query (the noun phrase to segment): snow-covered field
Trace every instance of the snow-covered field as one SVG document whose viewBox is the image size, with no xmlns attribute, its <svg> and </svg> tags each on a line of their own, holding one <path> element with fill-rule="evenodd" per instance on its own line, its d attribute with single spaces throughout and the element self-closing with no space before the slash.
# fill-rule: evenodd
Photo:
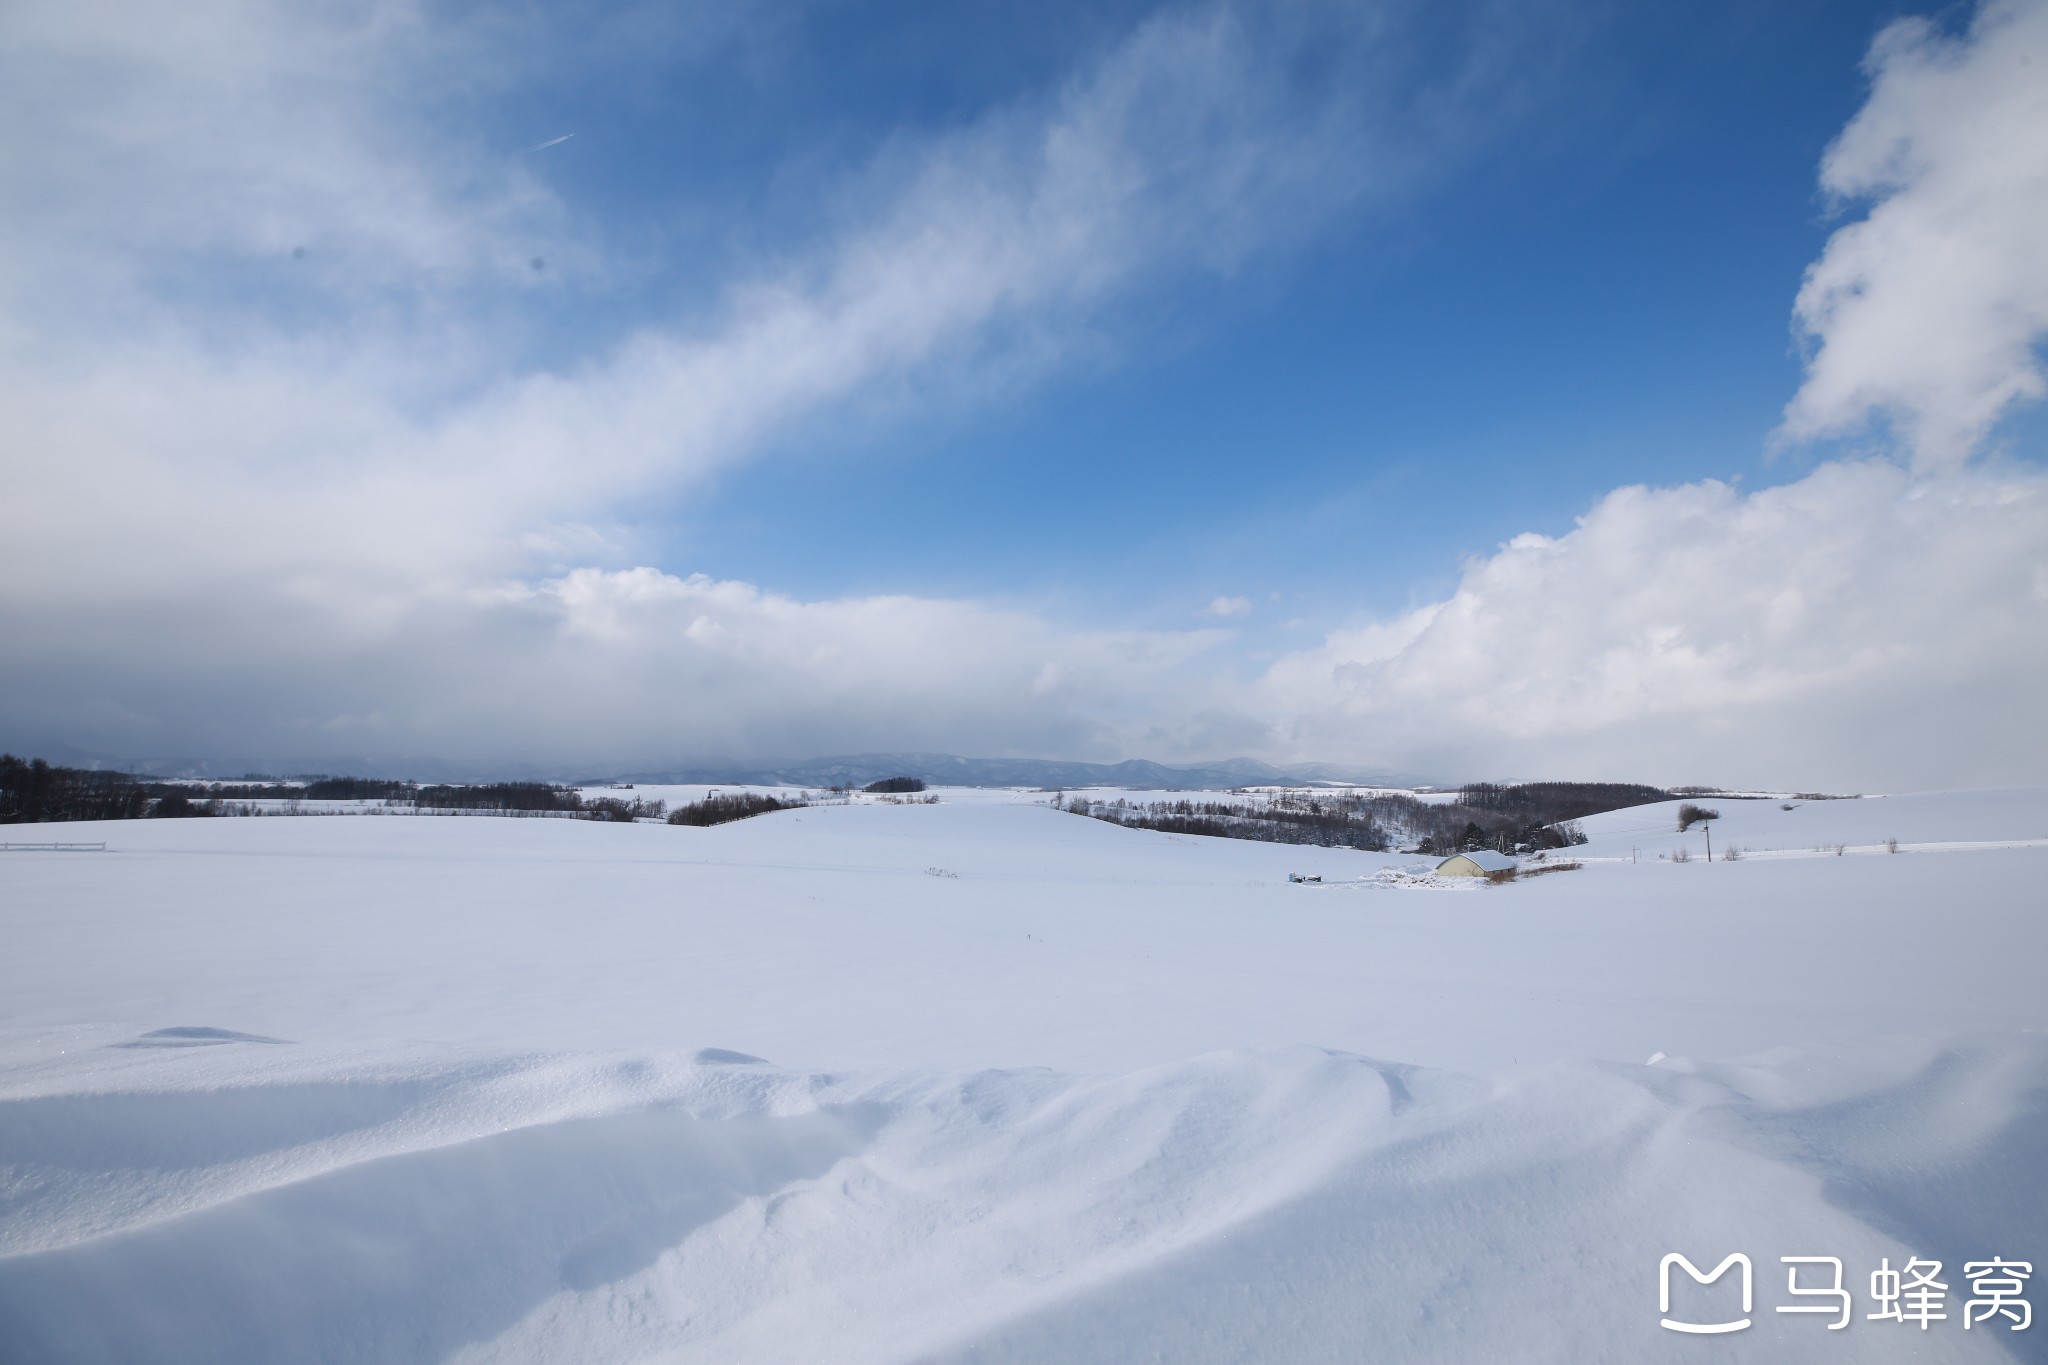
<svg viewBox="0 0 2048 1365">
<path fill-rule="evenodd" d="M 1043 793 L 943 793 L 940 805 L 826 805 L 708 829 L 553 820 L 328 818 L 159 821 L 60 827 L 107 853 L 0 853 L 0 1360 L 156 1361 L 1841 1361 L 2048 1359 L 2048 1325 L 1963 1324 L 1967 1261 L 2048 1259 L 2048 791 L 1793 802 L 1716 800 L 1715 864 L 1661 805 L 1589 819 L 1583 869 L 1492 888 L 1400 890 L 1374 874 L 1416 859 L 1128 831 L 1045 807 Z M 1657 1265 L 1674 1250 L 1706 1269 L 1736 1251 L 1755 1264 L 1753 1325 L 1717 1338 L 1661 1329 Z M 1870 1319 L 1869 1273 L 1916 1256 L 1944 1261 L 1948 1316 L 1925 1330 Z M 1791 1313 L 1781 1255 L 1840 1257 L 1854 1320 Z M 1735 1300 L 1680 1279 L 1669 1315 L 1717 1321 Z"/>
</svg>

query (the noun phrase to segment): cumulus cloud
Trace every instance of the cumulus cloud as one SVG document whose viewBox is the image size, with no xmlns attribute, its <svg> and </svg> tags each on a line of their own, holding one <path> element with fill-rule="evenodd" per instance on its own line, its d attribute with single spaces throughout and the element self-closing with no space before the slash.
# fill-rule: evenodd
<svg viewBox="0 0 2048 1365">
<path fill-rule="evenodd" d="M 522 761 L 640 766 L 704 754 L 778 754 L 900 748 L 1117 758 L 1137 754 L 1190 759 L 1242 752 L 1465 777 L 1616 777 L 1872 789 L 2037 780 L 2048 764 L 2036 693 L 2048 666 L 2048 478 L 2006 470 L 1917 476 L 1883 461 L 1829 464 L 1793 484 L 1750 493 L 1716 482 L 1608 494 L 1565 536 L 1524 535 L 1468 566 L 1454 594 L 1393 619 L 1349 627 L 1238 682 L 1227 630 L 1064 632 L 1033 612 L 903 595 L 802 601 L 742 583 L 637 570 L 576 569 L 557 577 L 414 593 L 403 612 L 357 613 L 255 589 L 208 601 L 129 602 L 80 623 L 58 610 L 18 618 L 0 676 L 16 724 L 142 751 L 258 755 L 426 753 L 487 763 L 505 759 L 512 734 Z M 151 641 L 147 670 L 135 668 L 135 639 Z"/>
<path fill-rule="evenodd" d="M 2048 667 L 2048 477 L 1987 471 L 1920 479 L 1887 462 L 1832 463 L 1793 483 L 1748 494 L 1716 481 L 1665 489 L 1624 488 L 1606 496 L 1565 536 L 1524 535 L 1468 566 L 1454 595 L 1395 620 L 1332 633 L 1321 645 L 1277 660 L 1245 702 L 1272 718 L 1287 749 L 1378 760 L 1454 776 L 1613 776 L 1632 774 L 1663 780 L 1884 786 L 2037 780 L 2048 767 L 2048 734 L 2039 723 L 2038 681 Z"/>
<path fill-rule="evenodd" d="M 90 734 L 123 752 L 209 754 L 264 759 L 333 753 L 637 767 L 714 754 L 753 756 L 899 748 L 1116 757 L 1147 722 L 1194 709 L 1222 632 L 1060 632 L 1035 615 L 962 601 L 896 596 L 801 601 L 738 582 L 582 567 L 558 578 L 416 595 L 404 611 L 375 619 L 300 608 L 265 591 L 234 593 L 209 602 L 127 607 L 94 617 L 88 631 L 54 611 L 23 622 L 0 670 L 15 726 L 47 735 Z M 138 669 L 132 641 L 152 641 L 147 669 Z"/>
<path fill-rule="evenodd" d="M 1244 618 L 1250 615 L 1253 608 L 1250 599 L 1244 596 L 1218 596 L 1211 601 L 1206 609 L 1207 614 L 1224 619 Z"/>
<path fill-rule="evenodd" d="M 1274 746 L 1457 776 L 1638 776 L 1662 780 L 1884 787 L 2039 781 L 2048 770 L 2048 732 L 2038 722 L 2038 680 L 2048 669 L 2048 481 L 2036 469 L 1973 462 L 1990 430 L 2017 405 L 2047 393 L 2038 346 L 2048 327 L 2048 2 L 1985 0 L 1958 34 L 1914 18 L 1886 27 L 1869 52 L 1870 98 L 1825 155 L 1820 182 L 1831 199 L 1868 210 L 1833 235 L 1799 290 L 1794 317 L 1812 346 L 1805 382 L 1788 407 L 1781 435 L 1797 440 L 1852 432 L 1878 416 L 1890 421 L 1911 469 L 1884 460 L 1828 463 L 1796 482 L 1751 493 L 1717 482 L 1609 493 L 1565 536 L 1523 535 L 1467 566 L 1455 594 L 1395 618 L 1332 632 L 1319 646 L 1281 657 L 1245 695 L 1243 710 L 1270 720 Z"/>
<path fill-rule="evenodd" d="M 1808 273 L 1797 299 L 1797 323 L 1813 345 L 1806 381 L 1787 409 L 1783 432 L 1794 439 L 1852 432 L 1877 414 L 1889 418 L 1922 468 L 1949 467 L 1966 458 L 2014 403 L 2048 393 L 2038 346 L 2048 327 L 2048 68 L 2048 4 L 2040 0 L 1983 0 L 1965 32 L 1951 36 L 1924 18 L 1901 19 L 1883 31 L 1869 52 L 1870 99 L 1827 152 L 1821 186 L 1839 202 L 1870 205 L 1867 215 L 1837 231 Z"/>
</svg>

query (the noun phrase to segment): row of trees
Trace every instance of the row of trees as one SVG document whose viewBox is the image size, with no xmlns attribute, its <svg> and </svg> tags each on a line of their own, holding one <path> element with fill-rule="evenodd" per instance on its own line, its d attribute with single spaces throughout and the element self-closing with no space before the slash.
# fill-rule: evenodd
<svg viewBox="0 0 2048 1365">
<path fill-rule="evenodd" d="M 1382 851 L 1402 846 L 1403 851 L 1439 857 L 1486 848 L 1511 853 L 1570 847 L 1587 841 L 1576 821 L 1590 814 L 1668 799 L 1665 790 L 1637 784 L 1544 782 L 1523 784 L 1473 784 L 1461 789 L 1453 801 L 1426 800 L 1407 793 L 1355 792 L 1283 792 L 1269 801 L 1098 801 L 1081 794 L 1055 799 L 1059 808 L 1122 825 L 1179 833 Z"/>
<path fill-rule="evenodd" d="M 1383 852 L 1390 846 L 1385 830 L 1368 815 L 1318 804 L 1316 809 L 1286 807 L 1279 804 L 1254 806 L 1214 801 L 1177 800 L 1135 804 L 1123 798 L 1103 803 L 1079 794 L 1055 802 L 1061 809 L 1129 827 L 1150 829 L 1170 833 L 1246 839 L 1287 844 L 1346 847 Z"/>
<path fill-rule="evenodd" d="M 42 759 L 25 760 L 10 754 L 0 755 L 0 824 L 140 818 L 148 813 L 155 799 L 145 786 L 131 775 L 52 766 Z"/>
<path fill-rule="evenodd" d="M 741 792 L 730 794 L 713 794 L 700 801 L 682 805 L 667 816 L 667 824 L 704 827 L 730 822 L 779 810 L 800 808 L 808 803 L 802 800 L 786 800 L 760 793 Z"/>
<path fill-rule="evenodd" d="M 512 813 L 566 812 L 604 821 L 661 817 L 667 812 L 664 802 L 606 797 L 585 800 L 576 789 L 536 782 L 422 786 L 404 781 L 339 777 L 314 777 L 301 782 L 220 782 L 203 784 L 147 780 L 134 774 L 69 768 L 6 754 L 0 756 L 0 824 L 153 818 L 254 813 L 249 801 L 287 799 L 395 802 L 432 810 L 461 810 Z"/>
<path fill-rule="evenodd" d="M 1674 793 L 1644 784 L 1565 782 L 1538 782 L 1508 785 L 1484 783 L 1469 784 L 1460 789 L 1456 805 L 1465 810 L 1492 815 L 1524 830 L 1536 829 L 1608 811 L 1670 799 Z"/>
<path fill-rule="evenodd" d="M 132 774 L 67 768 L 0 754 L 0 824 L 259 813 L 248 801 L 287 799 L 385 801 L 426 810 L 459 810 L 521 815 L 560 813 L 591 820 L 625 822 L 666 818 L 670 824 L 708 826 L 809 803 L 754 793 L 716 794 L 668 813 L 666 802 L 631 796 L 583 796 L 577 789 L 538 782 L 423 785 L 383 779 L 315 777 L 301 783 L 251 782 L 198 784 L 149 781 Z M 916 786 L 877 784 L 875 789 L 891 792 L 923 790 L 918 779 L 891 779 Z"/>
<path fill-rule="evenodd" d="M 239 781 L 202 783 L 184 782 L 172 784 L 146 782 L 131 775 L 123 775 L 152 789 L 172 788 L 203 801 L 243 801 L 288 798 L 323 800 L 412 800 L 416 784 L 397 780 L 318 776 L 287 780 L 271 778 L 245 778 Z"/>
<path fill-rule="evenodd" d="M 586 818 L 602 821 L 629 823 L 641 818 L 662 819 L 666 812 L 666 802 L 659 800 L 646 800 L 636 796 L 630 799 L 611 797 L 586 799 L 580 808 Z"/>
<path fill-rule="evenodd" d="M 499 783 L 468 785 L 439 784 L 412 789 L 411 798 L 419 808 L 514 812 L 579 811 L 585 806 L 577 789 L 536 782 L 503 782 Z"/>
<path fill-rule="evenodd" d="M 147 780 L 128 773 L 71 768 L 53 765 L 42 759 L 23 759 L 11 754 L 0 754 L 0 825 L 123 819 L 196 817 L 235 813 L 221 794 L 220 783 L 209 786 Z"/>
<path fill-rule="evenodd" d="M 1409 851 L 1437 857 L 1483 849 L 1513 854 L 1571 847 L 1588 841 L 1577 821 L 1593 814 L 1670 799 L 1666 790 L 1642 784 L 1569 782 L 1537 782 L 1517 784 L 1473 783 L 1461 788 L 1452 801 L 1426 800 L 1403 793 L 1371 794 L 1364 797 L 1384 822 L 1400 831 Z"/>
</svg>

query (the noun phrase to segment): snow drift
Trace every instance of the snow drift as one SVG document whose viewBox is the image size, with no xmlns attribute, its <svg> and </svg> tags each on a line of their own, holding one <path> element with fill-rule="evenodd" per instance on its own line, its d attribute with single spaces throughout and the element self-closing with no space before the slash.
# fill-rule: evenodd
<svg viewBox="0 0 2048 1365">
<path fill-rule="evenodd" d="M 2039 1029 L 2040 848 L 1691 865 L 1595 861 L 1576 875 L 1446 897 L 1367 887 L 1395 858 L 1325 851 L 1320 888 L 1283 880 L 1308 851 L 1129 832 L 1039 807 L 981 804 L 813 809 L 710 830 L 536 822 L 315 819 L 176 822 L 114 831 L 109 854 L 0 861 L 8 949 L 0 975 L 0 1356 L 19 1361 L 1286 1361 L 2035 1359 L 2048 1336 L 1960 1324 L 1965 1260 L 2041 1258 L 2048 1208 L 2048 1038 Z M 1705 1265 L 1740 1250 L 1757 1266 L 1754 1326 L 1707 1344 L 1658 1327 L 1657 1261 L 1670 1250 Z M 1950 1318 L 1926 1332 L 1866 1320 L 1868 1272 L 1918 1255 L 1949 1266 Z M 1857 1306 L 1849 1329 L 1778 1313 L 1787 1255 L 1838 1256 Z M 2018 833 L 1956 812 L 1978 797 L 1925 797 L 1884 812 L 1900 838 Z M 2044 810 L 2040 794 L 2006 794 L 1998 809 Z"/>
</svg>

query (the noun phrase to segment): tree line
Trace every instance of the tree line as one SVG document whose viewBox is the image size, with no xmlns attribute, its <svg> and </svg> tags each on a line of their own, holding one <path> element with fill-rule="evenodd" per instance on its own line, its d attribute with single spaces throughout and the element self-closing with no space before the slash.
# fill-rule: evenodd
<svg viewBox="0 0 2048 1365">
<path fill-rule="evenodd" d="M 0 824 L 204 816 L 258 813 L 248 802 L 259 800 L 382 801 L 425 809 L 532 814 L 559 812 L 589 819 L 622 821 L 666 815 L 665 802 L 613 797 L 584 798 L 576 788 L 538 782 L 422 785 L 398 780 L 319 776 L 294 781 L 172 782 L 147 779 L 131 773 L 71 768 L 0 753 Z"/>
<path fill-rule="evenodd" d="M 1367 813 L 1339 808 L 1335 802 L 1296 806 L 1270 805 L 1258 806 L 1184 799 L 1135 804 L 1124 798 L 1103 802 L 1075 794 L 1055 803 L 1062 809 L 1120 825 L 1170 833 L 1245 839 L 1276 843 L 1354 848 L 1369 851 L 1385 851 L 1389 846 L 1387 832 Z"/>
<path fill-rule="evenodd" d="M 1639 784 L 1558 782 L 1518 784 L 1472 783 L 1460 789 L 1452 801 L 1426 800 L 1405 792 L 1283 792 L 1265 803 L 1179 800 L 1133 803 L 1124 798 L 1101 802 L 1080 794 L 1055 799 L 1059 808 L 1121 825 L 1167 832 L 1382 852 L 1393 850 L 1438 857 L 1489 848 L 1508 854 L 1568 847 L 1587 842 L 1577 820 L 1605 811 L 1670 799 L 1666 790 Z"/>
<path fill-rule="evenodd" d="M 786 799 L 754 793 L 717 794 L 669 812 L 664 801 L 631 796 L 586 796 L 574 787 L 527 781 L 472 784 L 419 784 L 399 780 L 314 776 L 302 780 L 195 783 L 150 780 L 128 773 L 71 768 L 0 754 L 0 824 L 251 814 L 263 813 L 251 801 L 380 801 L 427 811 L 466 811 L 515 815 L 561 814 L 588 820 L 625 822 L 664 818 L 673 825 L 707 826 L 809 804 L 807 799 Z M 919 791 L 924 784 L 913 779 L 917 787 L 886 787 L 889 791 Z"/>
<path fill-rule="evenodd" d="M 787 800 L 759 793 L 710 794 L 705 799 L 680 806 L 667 816 L 667 823 L 672 825 L 706 827 L 743 819 L 779 810 L 799 808 L 809 803 L 801 800 Z"/>
<path fill-rule="evenodd" d="M 13 824 L 87 820 L 133 819 L 147 815 L 155 799 L 150 789 L 131 775 L 54 766 L 41 759 L 25 760 L 11 754 L 0 754 L 0 823 Z"/>
</svg>

